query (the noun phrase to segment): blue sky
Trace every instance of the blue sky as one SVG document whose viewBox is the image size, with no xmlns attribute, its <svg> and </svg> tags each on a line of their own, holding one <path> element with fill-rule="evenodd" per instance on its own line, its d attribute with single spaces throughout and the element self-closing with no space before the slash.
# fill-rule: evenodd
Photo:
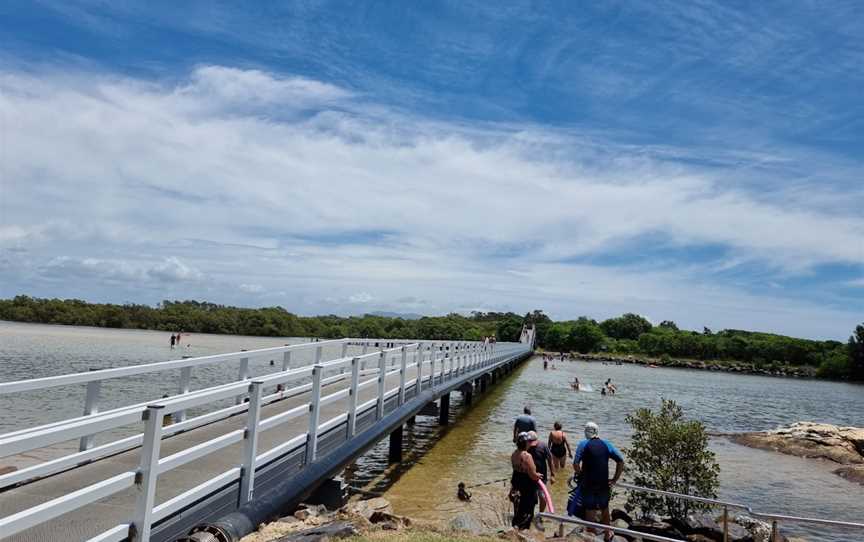
<svg viewBox="0 0 864 542">
<path fill-rule="evenodd" d="M 864 317 L 864 12 L 861 2 L 291 2 L 287 3 L 10 1 L 0 6 L 0 296 L 33 295 L 151 303 L 168 298 L 194 298 L 249 306 L 280 305 L 302 314 L 390 311 L 435 314 L 451 311 L 544 309 L 555 318 L 608 317 L 630 310 L 692 328 L 749 328 L 814 337 L 844 338 Z"/>
</svg>

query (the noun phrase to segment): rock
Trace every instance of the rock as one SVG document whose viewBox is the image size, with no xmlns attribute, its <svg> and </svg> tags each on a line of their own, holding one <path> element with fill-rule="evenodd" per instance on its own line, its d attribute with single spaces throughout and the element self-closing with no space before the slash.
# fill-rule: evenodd
<svg viewBox="0 0 864 542">
<path fill-rule="evenodd" d="M 451 519 L 449 523 L 449 528 L 454 531 L 467 532 L 475 535 L 479 535 L 483 533 L 487 530 L 485 526 L 478 518 L 471 514 L 466 512 L 458 514 Z"/>
<path fill-rule="evenodd" d="M 305 521 L 311 517 L 311 513 L 306 509 L 299 509 L 294 512 L 294 516 L 297 520 L 301 521 Z"/>
<path fill-rule="evenodd" d="M 686 540 L 690 542 L 715 542 L 715 539 L 707 537 L 701 534 L 691 534 L 687 536 Z"/>
<path fill-rule="evenodd" d="M 350 523 L 346 522 L 334 522 L 322 526 L 295 532 L 282 537 L 273 542 L 316 542 L 328 540 L 346 538 L 358 535 L 359 533 L 355 527 Z"/>
<path fill-rule="evenodd" d="M 512 542 L 532 542 L 531 540 L 515 528 L 511 528 L 511 529 L 504 531 L 498 533 L 498 538 L 504 540 L 508 540 Z"/>
<path fill-rule="evenodd" d="M 388 512 L 380 511 L 376 511 L 368 518 L 371 523 L 376 524 L 383 524 L 387 523 L 396 525 L 400 528 L 404 526 L 406 527 L 411 525 L 411 521 L 408 517 L 397 516 Z"/>
<path fill-rule="evenodd" d="M 758 520 L 745 515 L 739 515 L 734 517 L 733 522 L 742 527 L 748 532 L 753 542 L 770 542 L 771 534 L 771 525 L 763 521 Z"/>
<path fill-rule="evenodd" d="M 611 510 L 610 518 L 613 520 L 621 519 L 629 524 L 633 522 L 633 520 L 629 514 L 623 510 L 616 508 Z"/>
<path fill-rule="evenodd" d="M 392 514 L 392 506 L 388 500 L 380 497 L 377 497 L 372 499 L 357 501 L 346 506 L 346 511 L 364 517 L 368 521 L 375 512 L 384 512 Z"/>
<path fill-rule="evenodd" d="M 628 539 L 620 535 L 616 535 L 611 539 L 612 541 L 613 542 L 629 542 Z"/>
<path fill-rule="evenodd" d="M 853 466 L 844 466 L 834 470 L 832 472 L 848 480 L 859 484 L 864 485 L 864 466 L 857 465 Z"/>
<path fill-rule="evenodd" d="M 621 519 L 614 519 L 611 524 L 613 527 L 625 529 L 629 529 L 629 523 Z"/>
<path fill-rule="evenodd" d="M 290 524 L 302 523 L 301 522 L 301 520 L 296 517 L 292 515 L 293 516 L 286 516 L 279 519 L 279 523 Z"/>
<path fill-rule="evenodd" d="M 634 520 L 630 525 L 630 530 L 634 531 L 663 536 L 671 538 L 675 538 L 683 540 L 686 537 L 680 531 L 667 522 L 646 520 Z"/>
<path fill-rule="evenodd" d="M 803 457 L 828 459 L 844 465 L 864 464 L 864 429 L 809 422 L 799 422 L 787 427 L 765 432 L 756 432 L 739 434 L 731 437 L 734 442 L 744 445 Z"/>
</svg>

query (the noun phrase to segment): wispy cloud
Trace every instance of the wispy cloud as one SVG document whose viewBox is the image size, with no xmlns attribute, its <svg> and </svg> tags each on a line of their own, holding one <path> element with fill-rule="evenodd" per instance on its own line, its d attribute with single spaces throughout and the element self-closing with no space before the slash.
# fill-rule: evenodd
<svg viewBox="0 0 864 542">
<path fill-rule="evenodd" d="M 602 133 L 524 123 L 458 123 L 408 113 L 332 84 L 291 75 L 202 64 L 176 82 L 157 82 L 117 75 L 7 71 L 0 76 L 0 109 L 7 134 L 2 174 L 0 294 L 27 292 L 46 295 L 87 295 L 152 302 L 163 296 L 204 297 L 221 302 L 282 304 L 300 312 L 355 312 L 366 308 L 441 312 L 472 307 L 526 310 L 541 306 L 561 318 L 589 312 L 600 317 L 629 309 L 691 325 L 748 327 L 824 336 L 842 336 L 857 318 L 853 307 L 825 307 L 798 300 L 777 287 L 770 294 L 754 294 L 752 284 L 729 281 L 722 266 L 757 265 L 772 279 L 812 272 L 820 264 L 864 265 L 864 218 L 856 211 L 864 201 L 860 192 L 845 195 L 859 203 L 842 208 L 830 204 L 841 192 L 815 174 L 808 184 L 819 198 L 799 188 L 761 193 L 723 179 L 730 169 L 751 164 L 776 186 L 782 185 L 787 164 L 800 158 L 779 145 L 766 155 L 731 147 L 705 154 L 690 148 L 625 144 Z M 591 263 L 590 258 L 635 249 L 639 257 L 615 263 Z M 697 262 L 688 249 L 722 246 L 722 255 Z M 734 157 L 733 164 L 699 162 L 716 155 Z M 683 249 L 676 257 L 658 256 L 671 247 Z"/>
</svg>

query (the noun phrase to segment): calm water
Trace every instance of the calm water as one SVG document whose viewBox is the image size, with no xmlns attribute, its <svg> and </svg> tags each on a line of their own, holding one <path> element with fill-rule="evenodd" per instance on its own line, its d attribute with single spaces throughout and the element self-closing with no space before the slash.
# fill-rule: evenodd
<svg viewBox="0 0 864 542">
<path fill-rule="evenodd" d="M 675 399 L 689 416 L 702 420 L 711 432 L 759 431 L 802 420 L 864 426 L 864 387 L 845 384 L 694 371 L 566 362 L 557 364 L 557 370 L 542 370 L 542 361 L 534 359 L 468 409 L 462 407 L 458 392 L 451 402 L 459 422 L 442 431 L 434 418 L 418 416 L 416 425 L 405 430 L 406 459 L 401 466 L 386 466 L 387 439 L 356 463 L 348 472 L 353 487 L 388 494 L 398 512 L 424 519 L 444 520 L 467 507 L 455 499 L 455 486 L 460 480 L 471 486 L 509 477 L 512 419 L 526 404 L 531 406 L 545 437 L 555 420 L 562 422 L 572 441 L 577 441 L 586 420 L 598 422 L 603 436 L 626 448 L 629 430 L 623 418 L 638 407 L 658 407 L 661 397 Z M 0 322 L 0 382 L 134 364 L 303 342 L 309 339 L 248 337 L 198 334 L 185 336 L 182 348 L 170 350 L 168 333 L 160 332 L 35 325 Z M 721 466 L 721 497 L 752 504 L 755 509 L 857 521 L 864 517 L 864 487 L 846 481 L 830 472 L 836 465 L 741 447 L 716 437 L 711 444 Z M 83 409 L 84 386 L 72 386 L 0 397 L 0 433 L 77 414 Z M 146 375 L 107 383 L 103 389 L 103 408 L 153 399 L 177 389 L 178 374 Z M 475 501 L 467 509 L 487 519 L 505 511 L 503 483 L 483 485 L 474 489 Z M 193 370 L 193 390 L 236 378 L 238 363 Z M 610 377 L 620 390 L 615 397 L 602 397 L 599 393 L 573 392 L 567 383 L 576 375 L 597 390 Z M 854 540 L 855 536 L 798 530 L 812 540 Z M 251 374 L 258 375 L 273 370 L 267 357 L 250 361 Z M 560 482 L 552 487 L 559 507 L 566 501 L 566 485 Z M 310 361 L 311 351 L 291 364 Z"/>
<path fill-rule="evenodd" d="M 541 359 L 536 358 L 460 416 L 460 421 L 434 440 L 430 450 L 386 491 L 398 512 L 420 518 L 445 520 L 455 512 L 468 510 L 487 519 L 502 509 L 502 497 L 506 490 L 503 483 L 480 486 L 474 490 L 477 504 L 464 505 L 454 497 L 459 480 L 470 486 L 508 477 L 513 417 L 527 404 L 531 406 L 545 439 L 555 420 L 561 421 L 573 442 L 579 440 L 582 425 L 591 419 L 600 425 L 602 435 L 623 448 L 628 444 L 629 429 L 624 417 L 638 407 L 659 407 L 661 397 L 675 399 L 690 417 L 702 420 L 710 431 L 729 432 L 768 429 L 797 421 L 809 420 L 848 425 L 864 426 L 864 387 L 835 383 L 669 369 L 653 369 L 580 362 L 557 363 L 557 370 L 543 371 Z M 859 521 L 864 517 L 864 488 L 832 474 L 835 464 L 746 448 L 717 437 L 710 442 L 722 469 L 720 497 L 749 504 L 756 510 Z M 862 533 L 846 533 L 790 527 L 788 532 L 795 532 L 812 540 L 844 541 L 862 539 Z M 571 390 L 568 383 L 575 375 L 598 390 L 608 377 L 618 386 L 619 393 L 613 397 Z M 560 483 L 553 485 L 553 495 L 560 508 L 566 503 L 566 485 Z M 427 431 L 434 431 L 431 419 Z"/>
</svg>

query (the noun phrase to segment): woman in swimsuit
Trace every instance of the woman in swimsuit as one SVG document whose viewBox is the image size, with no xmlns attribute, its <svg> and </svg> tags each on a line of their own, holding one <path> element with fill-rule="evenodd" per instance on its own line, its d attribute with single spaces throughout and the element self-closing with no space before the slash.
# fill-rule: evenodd
<svg viewBox="0 0 864 542">
<path fill-rule="evenodd" d="M 528 433 L 519 433 L 516 442 L 517 448 L 511 456 L 511 463 L 513 470 L 510 495 L 515 504 L 515 511 L 512 521 L 512 526 L 520 530 L 524 530 L 530 528 L 534 515 L 534 509 L 538 501 L 538 489 L 537 480 L 541 479 L 538 474 L 532 457 L 528 451 Z"/>
<path fill-rule="evenodd" d="M 552 462 L 554 470 L 566 468 L 566 456 L 572 457 L 572 453 L 569 442 L 562 428 L 561 422 L 554 422 L 554 429 L 550 434 L 548 440 L 548 444 L 552 457 Z"/>
</svg>

